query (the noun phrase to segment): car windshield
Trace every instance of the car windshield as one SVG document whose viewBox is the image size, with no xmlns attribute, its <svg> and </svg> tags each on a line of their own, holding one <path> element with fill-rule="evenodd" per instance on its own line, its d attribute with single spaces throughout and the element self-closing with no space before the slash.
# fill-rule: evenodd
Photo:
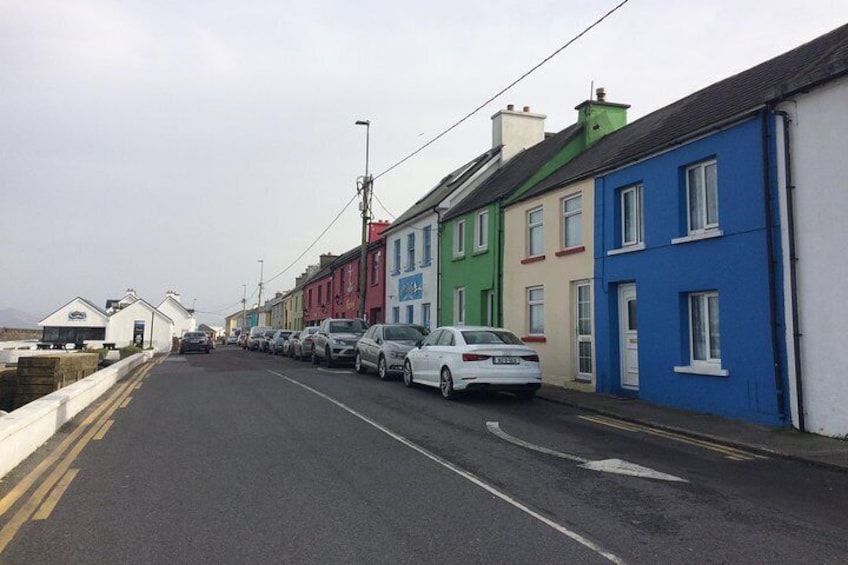
<svg viewBox="0 0 848 565">
<path fill-rule="evenodd" d="M 388 341 L 418 341 L 424 337 L 423 333 L 417 328 L 413 326 L 388 326 L 384 328 L 384 339 Z"/>
<path fill-rule="evenodd" d="M 505 344 L 520 345 L 524 343 L 516 336 L 505 330 L 468 330 L 461 332 L 465 341 L 468 345 L 489 344 Z"/>
<path fill-rule="evenodd" d="M 184 335 L 184 338 L 188 338 L 193 339 L 205 337 L 207 336 L 204 333 L 200 332 L 189 332 Z"/>
<path fill-rule="evenodd" d="M 341 321 L 329 322 L 329 333 L 357 333 L 364 332 L 366 329 L 361 320 L 345 320 Z"/>
</svg>

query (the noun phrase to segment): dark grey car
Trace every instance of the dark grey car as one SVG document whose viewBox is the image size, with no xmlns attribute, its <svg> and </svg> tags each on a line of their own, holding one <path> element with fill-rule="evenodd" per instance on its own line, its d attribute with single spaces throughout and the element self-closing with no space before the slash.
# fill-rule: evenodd
<svg viewBox="0 0 848 565">
<path fill-rule="evenodd" d="M 392 375 L 403 374 L 403 363 L 407 353 L 430 332 L 424 327 L 419 325 L 403 324 L 376 324 L 368 329 L 364 336 L 358 342 L 355 354 L 355 367 L 358 373 L 365 374 L 369 369 L 376 370 L 381 380 L 386 380 Z"/>
</svg>

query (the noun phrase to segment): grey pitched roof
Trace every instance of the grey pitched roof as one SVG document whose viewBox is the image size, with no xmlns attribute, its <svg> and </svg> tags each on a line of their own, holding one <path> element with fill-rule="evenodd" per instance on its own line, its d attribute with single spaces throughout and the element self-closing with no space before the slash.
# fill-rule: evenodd
<svg viewBox="0 0 848 565">
<path fill-rule="evenodd" d="M 444 177 L 437 185 L 402 214 L 383 233 L 388 233 L 400 227 L 407 222 L 412 220 L 424 213 L 432 210 L 437 204 L 443 200 L 492 160 L 500 154 L 501 147 L 497 146 L 481 154 Z"/>
<path fill-rule="evenodd" d="M 466 197 L 444 215 L 443 220 L 448 220 L 488 205 L 506 196 L 519 187 L 551 159 L 582 131 L 582 125 L 575 123 L 554 134 L 516 155 L 476 188 Z"/>
<path fill-rule="evenodd" d="M 518 201 L 530 198 L 577 180 L 619 167 L 676 145 L 702 134 L 722 123 L 730 123 L 762 109 L 768 104 L 842 76 L 848 74 L 848 25 L 844 25 L 832 31 L 781 55 L 707 87 L 648 115 L 610 134 L 523 195 Z"/>
</svg>

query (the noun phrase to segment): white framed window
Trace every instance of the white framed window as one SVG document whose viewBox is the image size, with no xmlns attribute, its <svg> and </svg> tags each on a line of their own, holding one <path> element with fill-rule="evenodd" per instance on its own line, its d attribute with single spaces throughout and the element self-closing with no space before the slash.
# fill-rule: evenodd
<svg viewBox="0 0 848 565">
<path fill-rule="evenodd" d="M 474 245 L 475 251 L 483 251 L 487 249 L 488 245 L 489 212 L 487 210 L 477 213 L 475 220 Z"/>
<path fill-rule="evenodd" d="M 466 310 L 465 287 L 458 287 L 454 289 L 454 325 L 463 325 L 465 321 Z"/>
<path fill-rule="evenodd" d="M 455 224 L 453 245 L 454 257 L 461 257 L 465 255 L 465 220 L 460 218 Z"/>
<path fill-rule="evenodd" d="M 406 270 L 410 271 L 415 269 L 415 233 L 413 232 L 407 235 L 407 259 Z"/>
<path fill-rule="evenodd" d="M 484 291 L 485 324 L 488 326 L 495 326 L 495 295 L 493 290 Z"/>
<path fill-rule="evenodd" d="M 543 208 L 539 207 L 528 211 L 526 216 L 527 228 L 527 255 L 530 257 L 542 255 L 543 251 Z"/>
<path fill-rule="evenodd" d="M 576 332 L 576 376 L 578 380 L 591 380 L 593 369 L 593 356 L 592 352 L 593 334 L 593 329 L 591 291 L 591 286 L 589 282 L 575 283 L 574 289 Z"/>
<path fill-rule="evenodd" d="M 637 245 L 643 243 L 644 232 L 643 229 L 643 194 L 642 185 L 635 185 L 621 190 L 620 196 L 621 200 L 621 246 L 624 247 Z"/>
<path fill-rule="evenodd" d="M 691 362 L 694 367 L 700 364 L 721 365 L 720 327 L 719 322 L 719 297 L 718 292 L 701 292 L 689 294 L 690 343 Z"/>
<path fill-rule="evenodd" d="M 717 165 L 715 160 L 701 162 L 686 169 L 686 182 L 688 230 L 689 234 L 697 234 L 717 229 L 719 225 L 718 208 Z"/>
<path fill-rule="evenodd" d="M 393 273 L 396 274 L 400 272 L 401 268 L 401 241 L 399 238 L 394 240 L 393 245 Z"/>
<path fill-rule="evenodd" d="M 421 306 L 421 313 L 422 325 L 429 330 L 431 327 L 431 303 L 423 303 Z"/>
<path fill-rule="evenodd" d="M 562 212 L 563 216 L 562 227 L 563 240 L 562 244 L 563 248 L 570 248 L 577 247 L 582 245 L 582 195 L 579 194 L 567 197 L 562 200 Z"/>
<path fill-rule="evenodd" d="M 538 286 L 536 287 L 531 287 L 527 289 L 528 319 L 528 335 L 544 335 L 544 286 Z"/>
</svg>

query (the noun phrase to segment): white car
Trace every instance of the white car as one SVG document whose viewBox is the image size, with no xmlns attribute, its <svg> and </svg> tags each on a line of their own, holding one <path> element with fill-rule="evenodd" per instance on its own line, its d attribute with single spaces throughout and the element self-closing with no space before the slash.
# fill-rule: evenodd
<svg viewBox="0 0 848 565">
<path fill-rule="evenodd" d="M 514 393 L 521 399 L 531 399 L 541 386 L 542 376 L 537 352 L 523 343 L 517 336 L 505 329 L 490 327 L 452 326 L 436 328 L 421 344 L 409 352 L 404 363 L 403 374 L 405 386 L 420 384 L 439 388 L 444 399 L 452 399 L 459 391 L 482 390 L 506 391 Z"/>
</svg>

